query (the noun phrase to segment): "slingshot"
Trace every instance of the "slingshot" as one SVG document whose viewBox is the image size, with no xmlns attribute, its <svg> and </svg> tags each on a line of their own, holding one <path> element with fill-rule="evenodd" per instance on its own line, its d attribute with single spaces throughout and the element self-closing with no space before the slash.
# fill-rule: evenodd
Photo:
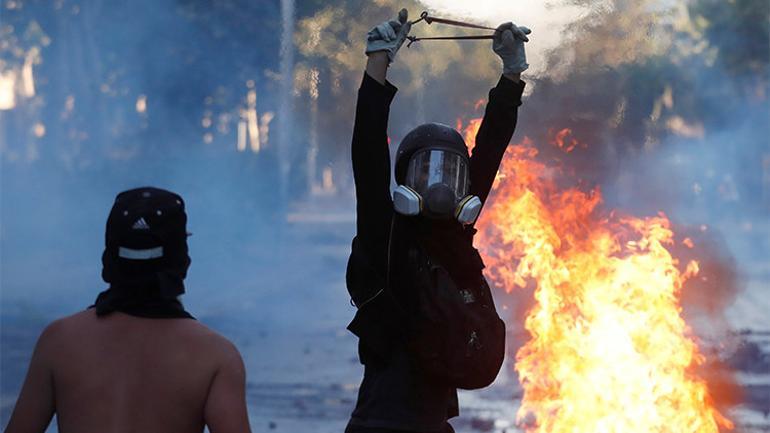
<svg viewBox="0 0 770 433">
<path fill-rule="evenodd" d="M 438 23 L 455 26 L 469 28 L 490 30 L 497 31 L 497 29 L 470 23 L 442 18 L 429 16 L 428 11 L 423 11 L 419 17 L 421 18 L 411 23 L 414 24 L 424 21 L 429 25 L 435 22 Z M 492 39 L 496 36 L 494 34 L 490 35 L 455 36 L 422 37 L 406 36 L 409 41 L 406 47 L 410 47 L 414 42 L 426 40 L 479 40 Z"/>
</svg>

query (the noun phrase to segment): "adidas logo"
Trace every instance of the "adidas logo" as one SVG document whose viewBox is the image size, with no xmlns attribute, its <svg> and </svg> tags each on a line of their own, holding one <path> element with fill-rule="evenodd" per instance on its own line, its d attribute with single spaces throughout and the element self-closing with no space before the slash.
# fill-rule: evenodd
<svg viewBox="0 0 770 433">
<path fill-rule="evenodd" d="M 145 218 L 141 217 L 133 224 L 132 229 L 137 230 L 148 230 L 151 228 L 150 227 L 144 219 Z"/>
</svg>

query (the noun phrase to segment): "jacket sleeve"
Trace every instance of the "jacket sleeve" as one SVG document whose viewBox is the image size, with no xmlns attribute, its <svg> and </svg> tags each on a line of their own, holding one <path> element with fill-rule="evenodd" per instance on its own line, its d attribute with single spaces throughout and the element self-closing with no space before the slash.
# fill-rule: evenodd
<svg viewBox="0 0 770 433">
<path fill-rule="evenodd" d="M 366 256 L 372 267 L 380 272 L 384 272 L 386 267 L 387 245 L 393 208 L 390 192 L 390 155 L 388 145 L 387 129 L 390 105 L 398 89 L 388 82 L 382 85 L 365 73 L 358 95 L 351 152 L 356 195 L 357 211 L 356 239 L 362 254 Z"/>
<path fill-rule="evenodd" d="M 388 144 L 387 128 L 390 105 L 397 90 L 390 82 L 382 85 L 365 73 L 358 95 L 351 151 L 357 206 L 356 236 L 353 240 L 346 276 L 347 287 L 352 300 L 358 308 L 355 317 L 347 328 L 359 338 L 359 352 L 362 364 L 387 358 L 390 348 L 399 329 L 398 325 L 402 320 L 399 315 L 399 309 L 389 292 L 385 290 L 386 280 L 388 245 L 393 209 L 390 191 L 390 155 Z"/>
<path fill-rule="evenodd" d="M 472 153 L 470 164 L 471 194 L 478 196 L 484 204 L 487 200 L 503 156 L 516 128 L 518 108 L 521 104 L 521 98 L 525 85 L 523 81 L 517 83 L 502 76 L 496 87 L 490 91 L 489 98 L 484 117 L 476 137 L 476 145 Z"/>
</svg>

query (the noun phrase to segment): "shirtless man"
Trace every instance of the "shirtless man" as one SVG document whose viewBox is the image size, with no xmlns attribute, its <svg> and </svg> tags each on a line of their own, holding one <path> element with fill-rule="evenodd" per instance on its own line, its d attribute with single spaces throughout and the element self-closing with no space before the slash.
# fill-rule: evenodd
<svg viewBox="0 0 770 433">
<path fill-rule="evenodd" d="M 56 412 L 60 433 L 156 432 L 161 433 L 202 432 L 206 425 L 212 433 L 250 433 L 245 400 L 245 369 L 239 353 L 232 343 L 195 320 L 177 299 L 184 291 L 183 281 L 190 262 L 187 252 L 185 203 L 177 194 L 154 188 L 140 188 L 118 194 L 108 220 L 102 274 L 111 287 L 99 295 L 94 305 L 85 311 L 53 322 L 44 330 L 37 343 L 25 382 L 6 430 L 10 433 L 44 432 Z"/>
</svg>

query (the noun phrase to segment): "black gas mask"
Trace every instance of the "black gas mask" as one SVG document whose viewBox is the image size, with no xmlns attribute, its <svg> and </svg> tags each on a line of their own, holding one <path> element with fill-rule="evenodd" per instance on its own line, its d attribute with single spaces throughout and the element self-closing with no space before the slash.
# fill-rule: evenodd
<svg viewBox="0 0 770 433">
<path fill-rule="evenodd" d="M 469 159 L 466 145 L 461 135 L 450 126 L 434 123 L 418 126 L 405 137 L 399 147 L 396 163 L 396 178 L 398 185 L 393 194 L 394 209 L 401 214 L 409 216 L 423 215 L 429 218 L 442 219 L 454 218 L 463 224 L 473 224 L 479 214 L 482 204 L 479 198 L 469 194 Z"/>
</svg>

